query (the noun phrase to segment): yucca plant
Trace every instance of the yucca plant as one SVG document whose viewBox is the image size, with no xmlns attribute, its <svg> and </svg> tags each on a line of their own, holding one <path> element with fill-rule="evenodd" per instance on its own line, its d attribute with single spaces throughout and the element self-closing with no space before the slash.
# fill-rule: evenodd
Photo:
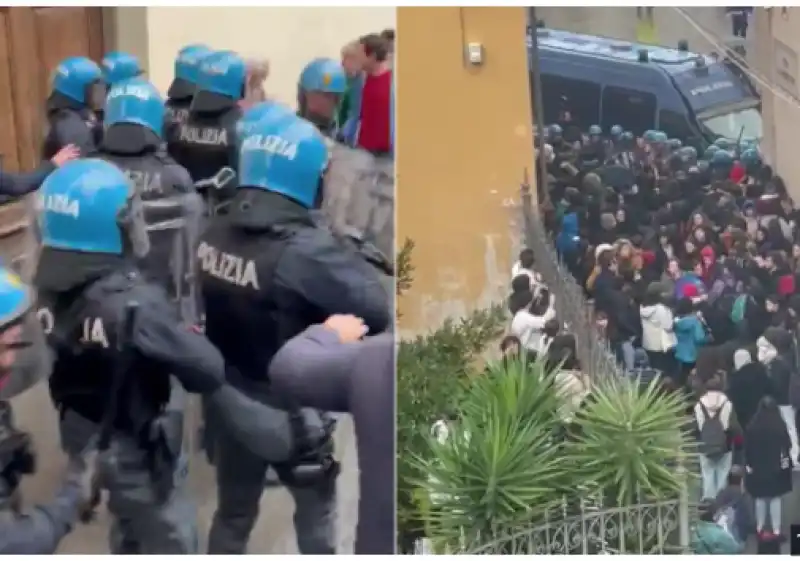
<svg viewBox="0 0 800 561">
<path fill-rule="evenodd" d="M 427 453 L 411 458 L 417 472 L 429 476 L 417 482 L 433 500 L 427 518 L 426 532 L 438 550 L 507 553 L 535 553 L 526 539 L 532 527 L 557 523 L 578 513 L 590 500 L 595 508 L 627 507 L 643 501 L 654 502 L 666 498 L 674 500 L 686 482 L 687 474 L 680 466 L 690 455 L 690 436 L 682 425 L 685 402 L 679 395 L 664 392 L 657 381 L 645 386 L 623 378 L 593 384 L 576 413 L 571 403 L 576 394 L 566 394 L 563 383 L 568 371 L 547 372 L 543 363 L 526 364 L 512 361 L 490 364 L 485 375 L 471 382 L 456 410 L 457 416 L 446 442 L 426 437 Z M 641 520 L 632 518 L 620 526 L 636 528 Z M 637 544 L 641 537 L 633 534 L 620 538 Z"/>
<path fill-rule="evenodd" d="M 654 500 L 676 497 L 686 483 L 686 465 L 690 456 L 692 438 L 684 423 L 686 403 L 680 392 L 665 392 L 657 379 L 644 386 L 627 378 L 596 381 L 574 421 L 575 429 L 564 448 L 565 460 L 570 463 L 575 477 L 592 481 L 612 504 L 607 506 L 625 506 L 639 503 L 645 497 Z"/>
<path fill-rule="evenodd" d="M 561 500 L 572 480 L 562 467 L 561 418 L 558 413 L 563 403 L 561 392 L 542 362 L 530 364 L 514 360 L 490 364 L 483 375 L 473 380 L 457 408 L 456 420 L 451 427 L 449 436 L 443 443 L 433 437 L 427 438 L 428 452 L 411 460 L 426 478 L 417 482 L 431 496 L 431 509 L 427 516 L 427 532 L 438 549 L 471 549 L 472 545 L 490 541 L 514 528 L 524 528 L 536 520 L 546 507 Z"/>
</svg>

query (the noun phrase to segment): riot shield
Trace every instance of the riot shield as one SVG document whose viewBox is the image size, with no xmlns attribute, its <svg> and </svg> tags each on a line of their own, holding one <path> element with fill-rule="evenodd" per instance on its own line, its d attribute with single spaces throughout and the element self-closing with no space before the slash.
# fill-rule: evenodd
<svg viewBox="0 0 800 561">
<path fill-rule="evenodd" d="M 331 149 L 331 162 L 324 181 L 322 213 L 336 234 L 343 236 L 357 237 L 365 243 L 372 244 L 384 255 L 389 256 L 393 261 L 394 251 L 394 159 L 388 156 L 376 156 L 363 150 L 351 148 L 334 142 Z"/>
</svg>

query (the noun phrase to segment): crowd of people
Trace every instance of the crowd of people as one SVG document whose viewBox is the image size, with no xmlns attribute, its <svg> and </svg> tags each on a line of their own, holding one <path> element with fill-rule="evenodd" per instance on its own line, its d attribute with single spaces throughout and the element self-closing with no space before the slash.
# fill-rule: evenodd
<svg viewBox="0 0 800 561">
<path fill-rule="evenodd" d="M 748 536 L 755 534 L 764 547 L 783 541 L 781 498 L 792 491 L 792 473 L 798 466 L 797 410 L 800 405 L 800 383 L 796 339 L 800 313 L 800 216 L 780 176 L 763 161 L 756 142 L 720 138 L 702 152 L 654 129 L 637 136 L 616 126 L 604 132 L 596 125 L 584 133 L 551 124 L 536 141 L 547 162 L 547 176 L 539 175 L 539 204 L 556 250 L 573 277 L 583 286 L 599 336 L 606 340 L 623 374 L 656 378 L 667 390 L 685 393 L 698 444 L 705 520 L 726 519 L 740 549 Z M 522 347 L 529 355 L 571 360 L 567 367 L 579 370 L 573 336 L 565 332 L 558 317 L 558 303 L 539 277 L 533 252 L 525 248 L 513 270 L 510 335 L 503 341 L 503 349 Z M 743 486 L 747 493 L 732 493 L 730 488 Z"/>
</svg>

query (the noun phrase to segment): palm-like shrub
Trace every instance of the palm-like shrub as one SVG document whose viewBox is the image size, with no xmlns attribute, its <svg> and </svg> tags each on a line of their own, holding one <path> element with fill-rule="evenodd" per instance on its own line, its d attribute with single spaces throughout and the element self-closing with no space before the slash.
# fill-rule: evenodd
<svg viewBox="0 0 800 561">
<path fill-rule="evenodd" d="M 643 494 L 656 500 L 664 497 L 675 498 L 685 481 L 684 470 L 676 469 L 690 442 L 681 425 L 685 404 L 679 396 L 664 393 L 656 382 L 642 388 L 633 381 L 622 379 L 594 386 L 577 412 L 571 411 L 563 387 L 554 382 L 555 373 L 548 373 L 540 362 L 530 365 L 513 362 L 494 364 L 463 393 L 447 441 L 426 438 L 427 450 L 411 460 L 417 471 L 428 476 L 415 482 L 434 498 L 427 520 L 427 534 L 439 550 L 503 553 L 537 553 L 519 546 L 530 529 L 544 523 L 555 512 L 568 518 L 574 505 L 584 505 L 587 497 L 599 497 L 598 508 L 623 507 L 638 503 Z"/>
<path fill-rule="evenodd" d="M 685 423 L 686 402 L 680 393 L 665 392 L 657 381 L 644 386 L 627 379 L 619 378 L 596 383 L 575 421 L 576 430 L 572 439 L 565 446 L 565 455 L 574 465 L 575 477 L 592 481 L 614 505 L 633 505 L 644 496 L 656 500 L 675 496 L 686 483 L 684 470 L 677 469 L 680 464 L 684 468 L 690 452 L 691 436 Z"/>
</svg>

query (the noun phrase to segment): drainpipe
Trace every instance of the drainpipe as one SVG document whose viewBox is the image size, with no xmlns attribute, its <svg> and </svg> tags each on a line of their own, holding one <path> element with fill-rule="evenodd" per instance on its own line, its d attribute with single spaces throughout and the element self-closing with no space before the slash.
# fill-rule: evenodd
<svg viewBox="0 0 800 561">
<path fill-rule="evenodd" d="M 534 119 L 534 125 L 538 127 L 540 143 L 540 148 L 538 152 L 539 182 L 536 189 L 544 189 L 542 201 L 549 201 L 549 187 L 547 183 L 547 160 L 542 141 L 545 126 L 543 108 L 540 63 L 539 59 L 536 8 L 531 6 L 528 10 L 528 29 L 530 29 L 530 46 L 528 55 L 531 89 L 531 112 Z"/>
</svg>

